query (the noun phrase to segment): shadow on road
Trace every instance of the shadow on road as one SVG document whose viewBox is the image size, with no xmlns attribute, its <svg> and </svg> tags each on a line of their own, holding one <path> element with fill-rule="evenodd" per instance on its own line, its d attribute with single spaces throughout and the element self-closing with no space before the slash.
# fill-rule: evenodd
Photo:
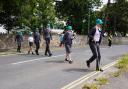
<svg viewBox="0 0 128 89">
<path fill-rule="evenodd" d="M 95 70 L 83 69 L 78 68 L 80 69 L 76 68 L 72 68 L 70 69 L 66 69 L 62 71 L 71 72 L 91 72 Z"/>
<path fill-rule="evenodd" d="M 44 61 L 47 63 L 65 63 L 65 61 L 63 60 L 59 60 L 61 61 Z"/>
</svg>

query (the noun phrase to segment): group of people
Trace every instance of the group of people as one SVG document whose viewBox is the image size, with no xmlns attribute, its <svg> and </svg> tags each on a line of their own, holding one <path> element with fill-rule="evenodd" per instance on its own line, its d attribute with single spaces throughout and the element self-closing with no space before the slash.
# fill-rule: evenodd
<svg viewBox="0 0 128 89">
<path fill-rule="evenodd" d="M 103 34 L 102 31 L 102 27 L 103 21 L 101 19 L 97 19 L 96 22 L 96 26 L 95 26 L 90 30 L 88 34 L 89 40 L 89 42 L 88 42 L 93 55 L 92 55 L 90 59 L 86 61 L 87 67 L 90 67 L 90 65 L 95 59 L 96 61 L 96 71 L 103 71 L 100 66 L 101 55 L 100 50 L 100 45 L 102 38 Z M 73 62 L 73 61 L 71 57 L 71 53 L 72 43 L 73 37 L 72 26 L 66 26 L 66 30 L 63 33 L 61 38 L 60 36 L 60 46 L 64 45 L 65 47 L 66 54 L 65 59 L 65 61 L 68 61 L 71 65 Z M 40 47 L 39 45 L 41 40 L 40 37 L 40 36 L 39 32 L 35 32 L 32 36 L 32 33 L 30 33 L 30 37 L 28 38 L 29 42 L 30 49 L 29 49 L 28 53 L 32 52 L 32 54 L 34 54 L 32 50 L 33 43 L 35 43 L 36 47 L 35 53 L 38 55 L 39 55 L 38 51 Z M 43 33 L 46 45 L 45 55 L 47 55 L 51 56 L 52 54 L 49 47 L 50 43 L 51 38 L 52 40 L 51 31 L 49 29 L 45 29 Z M 23 40 L 22 36 L 20 40 L 19 38 L 21 37 L 18 35 L 22 35 L 20 32 L 16 37 L 17 41 L 17 45 L 18 45 L 17 51 L 20 52 L 21 43 L 18 41 L 22 41 Z M 110 36 L 109 40 L 110 42 L 112 37 L 111 38 Z M 111 46 L 111 41 L 109 44 L 109 46 Z"/>
<path fill-rule="evenodd" d="M 38 30 L 37 29 L 34 33 L 32 32 L 29 33 L 28 41 L 29 45 L 28 55 L 29 54 L 31 53 L 34 54 L 33 47 L 34 43 L 36 47 L 35 51 L 36 55 L 39 55 L 39 50 L 40 46 L 41 38 L 40 34 Z M 52 54 L 50 50 L 50 45 L 49 47 L 50 43 L 50 40 L 52 40 L 52 37 L 50 29 L 47 28 L 43 30 L 43 34 L 46 46 L 45 53 L 45 55 L 52 56 Z M 23 40 L 23 37 L 22 32 L 18 32 L 15 38 L 15 40 L 17 44 L 17 52 L 21 52 L 21 48 Z"/>
</svg>

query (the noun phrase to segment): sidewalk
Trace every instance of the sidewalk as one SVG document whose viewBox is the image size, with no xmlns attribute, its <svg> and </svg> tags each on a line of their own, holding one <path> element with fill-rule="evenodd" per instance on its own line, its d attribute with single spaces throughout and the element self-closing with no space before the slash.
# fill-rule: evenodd
<svg viewBox="0 0 128 89">
<path fill-rule="evenodd" d="M 128 64 L 128 55 L 120 58 L 122 59 L 118 61 L 112 66 L 100 73 L 99 73 L 96 75 L 92 77 L 87 80 L 82 84 L 72 89 L 128 89 L 128 72 L 127 68 Z M 116 65 L 117 67 L 114 66 Z"/>
<path fill-rule="evenodd" d="M 128 89 L 128 72 L 127 72 L 123 74 L 118 77 L 112 78 L 109 79 L 109 84 L 103 86 L 102 85 L 100 89 Z"/>
</svg>

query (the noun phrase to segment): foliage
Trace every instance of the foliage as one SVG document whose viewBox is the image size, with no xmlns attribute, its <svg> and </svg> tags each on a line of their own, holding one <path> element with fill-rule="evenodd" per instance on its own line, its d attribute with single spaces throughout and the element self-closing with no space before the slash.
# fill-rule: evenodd
<svg viewBox="0 0 128 89">
<path fill-rule="evenodd" d="M 99 87 L 95 84 L 86 84 L 81 88 L 84 89 L 99 89 Z"/>
<path fill-rule="evenodd" d="M 128 31 L 127 28 L 128 30 L 128 11 L 127 13 L 128 7 L 128 1 L 126 0 L 116 0 L 116 3 L 113 3 L 106 7 L 105 5 L 104 7 L 100 13 L 104 18 L 105 19 L 104 15 L 107 14 L 108 14 L 108 17 L 106 19 L 106 28 L 108 28 L 104 30 L 106 30 L 114 32 L 117 31 L 121 33 L 122 33 L 123 36 L 125 36 Z"/>
<path fill-rule="evenodd" d="M 108 79 L 104 77 L 101 77 L 95 80 L 97 81 L 99 85 L 104 85 L 108 83 Z"/>
<path fill-rule="evenodd" d="M 20 27 L 27 26 L 31 28 L 32 30 L 40 27 L 41 25 L 46 26 L 48 22 L 53 22 L 55 17 L 55 9 L 53 4 L 54 0 L 1 0 L 0 3 L 0 24 L 4 25 L 7 30 L 11 30 L 12 28 L 17 26 Z"/>
<path fill-rule="evenodd" d="M 78 33 L 83 34 L 81 33 L 85 32 L 85 30 L 84 32 L 85 28 L 87 33 L 87 25 L 88 19 L 89 13 L 88 15 L 89 9 L 91 13 L 93 13 L 92 8 L 95 6 L 100 6 L 100 0 L 63 0 L 62 2 L 58 2 L 57 5 L 57 13 L 58 17 L 62 18 L 67 17 L 67 24 L 69 24 L 73 26 L 74 30 Z M 83 31 L 81 30 L 84 29 Z M 84 22 L 85 21 L 87 22 Z"/>
<path fill-rule="evenodd" d="M 117 63 L 116 67 L 120 69 L 121 70 L 128 70 L 128 55 L 124 55 L 126 56 L 123 56 L 119 62 Z"/>
</svg>

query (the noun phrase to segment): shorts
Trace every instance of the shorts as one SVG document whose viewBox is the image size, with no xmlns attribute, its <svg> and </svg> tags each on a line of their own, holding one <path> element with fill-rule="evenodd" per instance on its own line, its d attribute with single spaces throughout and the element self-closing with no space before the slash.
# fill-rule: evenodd
<svg viewBox="0 0 128 89">
<path fill-rule="evenodd" d="M 29 42 L 29 46 L 33 46 L 33 42 Z"/>
<path fill-rule="evenodd" d="M 67 44 L 65 44 L 65 47 L 66 53 L 71 53 L 71 45 Z"/>
<path fill-rule="evenodd" d="M 21 48 L 21 42 L 17 42 L 17 46 L 20 46 Z"/>
</svg>

